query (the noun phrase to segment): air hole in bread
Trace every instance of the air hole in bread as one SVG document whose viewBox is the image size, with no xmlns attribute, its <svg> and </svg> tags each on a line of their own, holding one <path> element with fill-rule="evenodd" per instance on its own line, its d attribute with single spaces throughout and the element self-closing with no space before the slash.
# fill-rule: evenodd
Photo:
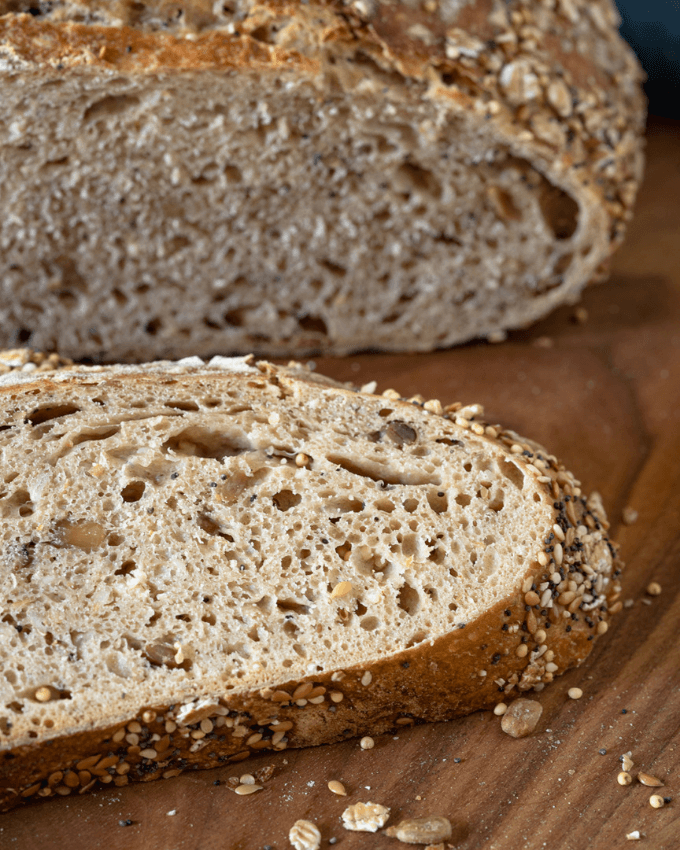
<svg viewBox="0 0 680 850">
<path fill-rule="evenodd" d="M 395 510 L 395 506 L 393 502 L 389 499 L 380 499 L 375 502 L 374 506 L 376 510 L 381 511 L 386 513 L 390 513 Z"/>
<path fill-rule="evenodd" d="M 411 586 L 408 582 L 405 582 L 399 591 L 397 598 L 397 605 L 410 616 L 415 615 L 419 609 L 421 604 L 420 595 L 416 589 Z"/>
<path fill-rule="evenodd" d="M 78 435 L 71 438 L 69 440 L 73 447 L 89 441 L 95 441 L 106 440 L 120 432 L 120 426 L 112 426 L 86 432 L 82 432 Z"/>
<path fill-rule="evenodd" d="M 273 496 L 272 499 L 278 510 L 284 512 L 301 503 L 301 496 L 292 492 L 293 491 L 287 489 L 281 491 Z"/>
<path fill-rule="evenodd" d="M 327 259 L 323 259 L 318 262 L 336 277 L 343 277 L 348 273 L 346 268 L 331 261 Z"/>
<path fill-rule="evenodd" d="M 131 560 L 127 560 L 122 563 L 120 567 L 114 571 L 114 575 L 121 575 L 125 576 L 130 574 L 137 566 L 135 561 Z"/>
<path fill-rule="evenodd" d="M 432 510 L 437 513 L 443 513 L 447 511 L 448 507 L 448 501 L 446 493 L 442 491 L 428 491 L 427 498 L 429 504 Z"/>
<path fill-rule="evenodd" d="M 298 324 L 303 330 L 324 335 L 328 335 L 328 328 L 326 323 L 321 316 L 313 315 L 307 315 L 298 319 Z"/>
<path fill-rule="evenodd" d="M 197 523 L 202 530 L 211 535 L 221 537 L 229 542 L 235 542 L 232 536 L 222 531 L 221 526 L 205 514 L 202 514 L 197 517 Z"/>
<path fill-rule="evenodd" d="M 337 498 L 329 502 L 326 510 L 328 514 L 333 515 L 337 513 L 361 512 L 364 508 L 364 503 L 358 499 L 350 497 L 344 497 L 340 498 Z"/>
<path fill-rule="evenodd" d="M 214 432 L 199 426 L 190 426 L 190 427 L 168 439 L 162 446 L 163 451 L 185 456 L 219 460 L 238 455 L 253 449 L 245 434 L 236 434 L 230 435 L 218 432 Z M 210 407 L 210 401 L 205 401 L 206 406 Z"/>
<path fill-rule="evenodd" d="M 125 486 L 121 492 L 121 496 L 124 501 L 130 503 L 139 501 L 144 494 L 145 488 L 146 486 L 144 482 L 140 481 L 132 481 Z"/>
<path fill-rule="evenodd" d="M 157 317 L 147 322 L 144 328 L 145 333 L 150 336 L 155 336 L 159 331 L 162 327 L 162 320 Z"/>
<path fill-rule="evenodd" d="M 165 402 L 165 406 L 171 408 L 180 410 L 188 412 L 195 412 L 199 410 L 199 407 L 197 403 L 193 401 L 181 401 L 169 401 Z"/>
<path fill-rule="evenodd" d="M 415 470 L 400 472 L 396 471 L 365 459 L 361 463 L 358 459 L 354 460 L 336 455 L 329 456 L 327 461 L 353 474 L 387 485 L 407 485 L 416 486 L 429 484 L 436 485 L 440 483 L 440 479 L 435 474 L 427 475 Z"/>
<path fill-rule="evenodd" d="M 541 182 L 538 197 L 541 210 L 546 223 L 558 240 L 564 240 L 570 238 L 575 232 L 578 225 L 579 207 L 575 200 L 561 189 L 551 184 L 543 178 Z"/>
<path fill-rule="evenodd" d="M 294 614 L 309 614 L 309 606 L 298 602 L 296 600 L 289 598 L 284 598 L 286 599 L 277 600 L 276 607 L 283 611 L 290 612 Z"/>
<path fill-rule="evenodd" d="M 85 111 L 83 117 L 84 123 L 92 122 L 100 118 L 114 117 L 140 104 L 140 99 L 133 95 L 120 94 L 107 96 L 89 106 Z"/>
<path fill-rule="evenodd" d="M 503 460 L 500 465 L 500 471 L 506 478 L 520 490 L 522 490 L 524 486 L 524 475 L 517 465 L 511 461 Z"/>
<path fill-rule="evenodd" d="M 444 550 L 440 547 L 435 547 L 430 550 L 428 555 L 428 559 L 434 563 L 439 565 L 443 563 L 445 558 Z"/>
<path fill-rule="evenodd" d="M 472 502 L 472 497 L 467 494 L 463 493 L 459 493 L 455 498 L 456 503 L 462 507 L 466 507 Z"/>
<path fill-rule="evenodd" d="M 26 417 L 26 421 L 33 426 L 55 419 L 71 415 L 80 412 L 80 408 L 76 406 L 68 404 L 63 405 L 49 406 L 35 409 L 31 414 Z"/>
<path fill-rule="evenodd" d="M 441 196 L 441 185 L 432 172 L 416 163 L 408 161 L 400 165 L 395 174 L 392 183 L 396 191 L 408 195 L 415 193 L 425 195 L 438 200 Z"/>
<path fill-rule="evenodd" d="M 495 512 L 498 512 L 502 510 L 504 506 L 504 494 L 502 490 L 499 490 L 495 496 L 489 501 L 488 505 L 489 509 Z"/>
<path fill-rule="evenodd" d="M 422 630 L 415 633 L 409 640 L 406 645 L 407 649 L 412 647 L 418 644 L 427 639 L 428 635 L 428 632 Z"/>
<path fill-rule="evenodd" d="M 373 631 L 377 630 L 380 626 L 380 621 L 378 617 L 372 616 L 366 616 L 361 619 L 360 624 L 361 628 L 367 631 Z"/>
</svg>

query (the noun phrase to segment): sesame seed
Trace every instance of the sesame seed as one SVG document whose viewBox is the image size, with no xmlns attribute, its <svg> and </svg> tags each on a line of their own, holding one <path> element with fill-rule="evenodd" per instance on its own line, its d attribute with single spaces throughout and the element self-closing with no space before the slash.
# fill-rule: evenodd
<svg viewBox="0 0 680 850">
<path fill-rule="evenodd" d="M 128 732 L 138 734 L 142 732 L 142 728 L 140 724 L 136 721 L 131 721 L 127 726 Z"/>
<path fill-rule="evenodd" d="M 565 535 L 562 529 L 558 524 L 553 524 L 553 531 L 555 535 L 560 542 L 565 542 Z"/>
<path fill-rule="evenodd" d="M 620 771 L 617 776 L 617 783 L 623 786 L 627 786 L 631 784 L 633 780 L 631 774 L 625 771 Z"/>
<path fill-rule="evenodd" d="M 516 656 L 520 658 L 524 658 L 528 653 L 528 648 L 526 644 L 520 644 L 515 651 Z"/>
<path fill-rule="evenodd" d="M 533 606 L 538 604 L 540 600 L 538 596 L 535 591 L 531 590 L 524 595 L 524 600 L 527 605 Z"/>
<path fill-rule="evenodd" d="M 371 684 L 372 680 L 372 675 L 369 671 L 365 671 L 361 679 L 361 683 L 363 686 L 367 686 Z"/>
<path fill-rule="evenodd" d="M 262 790 L 262 786 L 255 784 L 244 784 L 237 786 L 234 790 L 235 793 L 240 796 L 246 796 L 254 793 L 260 790 Z"/>
<path fill-rule="evenodd" d="M 35 697 L 37 701 L 42 702 L 46 702 L 50 701 L 51 697 L 51 691 L 49 687 L 43 686 L 37 689 L 35 693 Z"/>
<path fill-rule="evenodd" d="M 570 699 L 576 700 L 580 699 L 583 695 L 583 690 L 577 687 L 573 687 L 568 690 L 568 695 Z"/>
<path fill-rule="evenodd" d="M 242 775 L 239 779 L 239 783 L 242 785 L 255 785 L 255 777 L 251 774 L 246 773 Z"/>
<path fill-rule="evenodd" d="M 332 780 L 328 782 L 328 787 L 330 791 L 337 795 L 342 796 L 346 796 L 347 794 L 345 787 L 340 781 L 336 780 Z"/>
<path fill-rule="evenodd" d="M 540 552 L 537 557 L 539 564 L 546 567 L 549 561 L 547 554 L 544 552 Z"/>
<path fill-rule="evenodd" d="M 140 751 L 139 755 L 143 758 L 150 759 L 154 759 L 157 755 L 157 751 L 152 748 L 148 748 Z"/>
<path fill-rule="evenodd" d="M 151 710 L 147 710 L 142 714 L 142 718 L 145 724 L 149 724 L 153 723 L 156 719 L 157 715 L 155 711 Z"/>
<path fill-rule="evenodd" d="M 597 626 L 596 631 L 598 635 L 602 635 L 607 632 L 609 627 L 607 621 L 600 621 Z"/>
<path fill-rule="evenodd" d="M 332 702 L 337 703 L 341 703 L 344 698 L 344 694 L 338 691 L 334 691 L 330 693 L 330 698 Z"/>
<path fill-rule="evenodd" d="M 654 808 L 658 809 L 664 807 L 664 798 L 659 795 L 655 794 L 650 796 L 649 801 L 650 805 Z"/>
<path fill-rule="evenodd" d="M 652 581 L 647 585 L 646 591 L 649 595 L 653 596 L 657 596 L 661 594 L 662 588 L 660 584 L 656 581 Z"/>
<path fill-rule="evenodd" d="M 374 738 L 367 736 L 360 739 L 360 745 L 361 749 L 366 750 L 372 749 L 375 745 Z"/>
<path fill-rule="evenodd" d="M 313 683 L 309 682 L 299 684 L 293 693 L 293 700 L 298 700 L 306 698 L 314 689 Z"/>
<path fill-rule="evenodd" d="M 542 629 L 538 629 L 534 635 L 534 639 L 538 645 L 543 644 L 546 639 L 546 632 Z"/>
<path fill-rule="evenodd" d="M 352 592 L 352 584 L 347 581 L 342 581 L 337 584 L 333 589 L 330 595 L 330 598 L 338 598 L 346 596 Z"/>
<path fill-rule="evenodd" d="M 641 834 L 639 830 L 636 830 L 626 834 L 626 839 L 631 840 L 638 840 L 641 838 Z"/>
<path fill-rule="evenodd" d="M 497 716 L 502 716 L 507 710 L 507 705 L 502 702 L 496 705 L 494 709 L 494 714 Z"/>
<path fill-rule="evenodd" d="M 657 778 L 648 774 L 640 772 L 637 777 L 640 783 L 647 786 L 655 787 L 659 786 L 663 786 L 663 782 Z"/>
<path fill-rule="evenodd" d="M 553 555 L 555 562 L 558 566 L 562 564 L 563 560 L 563 549 L 561 543 L 557 542 L 554 547 Z"/>
</svg>

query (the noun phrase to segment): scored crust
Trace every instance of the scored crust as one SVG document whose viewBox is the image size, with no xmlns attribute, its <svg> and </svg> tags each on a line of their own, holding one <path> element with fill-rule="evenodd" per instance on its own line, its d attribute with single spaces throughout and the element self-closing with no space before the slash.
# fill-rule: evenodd
<svg viewBox="0 0 680 850">
<path fill-rule="evenodd" d="M 446 633 L 358 665 L 350 663 L 292 677 L 279 674 L 267 683 L 224 692 L 208 681 L 172 704 L 131 693 L 126 696 L 128 713 L 113 699 L 111 712 L 77 728 L 62 721 L 31 744 L 4 728 L 4 748 L 0 755 L 0 805 L 6 809 L 26 799 L 82 792 L 96 785 L 173 776 L 185 769 L 236 762 L 259 750 L 322 744 L 365 733 L 377 734 L 421 721 L 441 720 L 482 708 L 531 688 L 539 690 L 556 675 L 585 659 L 596 636 L 606 631 L 609 614 L 620 608 L 616 553 L 606 535 L 607 523 L 598 496 L 586 501 L 575 478 L 539 445 L 483 421 L 480 407 L 398 399 L 389 390 L 380 402 L 403 418 L 417 410 L 424 420 L 446 424 L 447 440 L 455 433 L 488 446 L 490 455 L 499 451 L 533 481 L 529 489 L 544 501 L 553 528 L 539 547 L 538 560 L 517 570 L 512 591 L 471 621 L 457 624 Z M 206 366 L 196 359 L 182 364 L 151 364 L 146 367 L 72 367 L 47 375 L 18 371 L 0 378 L 0 397 L 19 407 L 21 393 L 39 391 L 43 400 L 92 392 L 85 387 L 105 387 L 107 382 L 134 381 L 142 398 L 147 384 L 190 378 L 237 382 L 258 379 L 303 403 L 322 398 L 355 405 L 373 405 L 377 397 L 347 389 L 297 366 L 282 368 L 246 360 L 217 359 Z M 15 368 L 37 359 L 27 356 L 8 358 Z M 557 585 L 550 576 L 562 570 L 565 578 Z M 580 583 L 571 591 L 566 580 L 573 575 Z"/>
</svg>

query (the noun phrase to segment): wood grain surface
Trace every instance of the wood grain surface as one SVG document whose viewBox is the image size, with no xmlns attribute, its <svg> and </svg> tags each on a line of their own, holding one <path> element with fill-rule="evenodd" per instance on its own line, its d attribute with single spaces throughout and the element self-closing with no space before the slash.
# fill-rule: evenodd
<svg viewBox="0 0 680 850">
<path fill-rule="evenodd" d="M 234 767 L 186 774 L 172 780 L 101 791 L 92 795 L 47 801 L 0 816 L 0 849 L 78 850 L 123 847 L 127 850 L 248 850 L 289 848 L 288 829 L 300 817 L 315 821 L 322 832 L 322 845 L 365 850 L 407 846 L 383 835 L 345 832 L 339 818 L 348 803 L 374 801 L 392 807 L 392 824 L 404 817 L 439 813 L 452 819 L 454 835 L 448 845 L 463 850 L 608 850 L 628 845 L 625 834 L 639 829 L 643 848 L 680 849 L 680 123 L 650 121 L 647 175 L 628 240 L 616 258 L 610 282 L 590 289 L 582 301 L 588 320 L 579 324 L 573 307 L 560 310 L 544 322 L 497 345 L 475 344 L 431 355 L 369 356 L 317 361 L 320 372 L 359 383 L 376 378 L 380 387 L 444 400 L 482 401 L 490 417 L 545 443 L 582 479 L 585 488 L 601 491 L 626 564 L 623 599 L 630 600 L 585 664 L 536 695 L 543 706 L 542 720 L 533 736 L 517 741 L 502 733 L 499 719 L 489 711 L 444 724 L 422 726 L 377 739 L 373 750 L 362 751 L 356 741 L 310 750 L 261 755 Z M 673 801 L 657 811 L 648 804 L 652 788 L 617 785 L 620 754 L 632 750 L 635 767 L 663 779 L 662 794 Z M 261 792 L 240 798 L 225 780 L 272 764 L 276 770 Z M 348 797 L 337 797 L 326 788 L 332 778 L 344 782 Z M 620 520 L 625 506 L 638 510 L 638 521 L 625 527 Z M 644 590 L 652 579 L 660 583 L 663 593 L 650 597 Z M 576 702 L 566 695 L 570 687 L 581 687 L 584 696 Z"/>
</svg>

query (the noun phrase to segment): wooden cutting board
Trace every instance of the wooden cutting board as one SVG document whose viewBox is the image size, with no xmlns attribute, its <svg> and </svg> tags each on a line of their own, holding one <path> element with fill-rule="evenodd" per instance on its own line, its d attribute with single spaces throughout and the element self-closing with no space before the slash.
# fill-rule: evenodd
<svg viewBox="0 0 680 850">
<path fill-rule="evenodd" d="M 322 831 L 322 845 L 367 850 L 406 846 L 381 834 L 349 833 L 342 828 L 339 815 L 349 803 L 373 801 L 392 807 L 392 823 L 410 815 L 445 814 L 453 823 L 451 846 L 464 850 L 609 850 L 628 845 L 625 834 L 639 829 L 645 849 L 678 850 L 680 842 L 680 123 L 652 121 L 649 129 L 647 177 L 626 245 L 617 255 L 610 283 L 591 288 L 581 302 L 588 319 L 579 323 L 574 308 L 564 308 L 540 324 L 497 345 L 477 344 L 429 355 L 371 356 L 318 360 L 319 371 L 360 384 L 376 378 L 379 386 L 446 401 L 483 402 L 489 417 L 545 443 L 583 480 L 584 488 L 601 490 L 626 564 L 623 599 L 630 600 L 586 663 L 536 696 L 543 706 L 542 720 L 533 736 L 518 741 L 503 734 L 498 718 L 488 711 L 444 724 L 421 726 L 377 739 L 374 749 L 362 751 L 356 741 L 311 750 L 259 755 L 235 767 L 186 774 L 172 780 L 49 801 L 0 816 L 0 849 L 81 850 L 116 847 L 132 850 L 245 850 L 290 848 L 287 831 L 298 818 L 314 820 Z M 635 767 L 663 780 L 662 794 L 673 801 L 658 811 L 648 804 L 652 790 L 636 782 L 627 788 L 617 784 L 620 754 L 632 750 Z M 275 769 L 264 789 L 251 796 L 236 796 L 225 780 L 270 765 Z M 634 525 L 621 525 L 622 511 L 628 505 L 640 514 Z M 326 786 L 334 778 L 346 784 L 347 797 L 337 797 Z M 644 591 L 651 579 L 661 584 L 661 595 L 651 596 Z M 581 687 L 584 696 L 577 702 L 566 697 L 568 688 Z"/>
</svg>

